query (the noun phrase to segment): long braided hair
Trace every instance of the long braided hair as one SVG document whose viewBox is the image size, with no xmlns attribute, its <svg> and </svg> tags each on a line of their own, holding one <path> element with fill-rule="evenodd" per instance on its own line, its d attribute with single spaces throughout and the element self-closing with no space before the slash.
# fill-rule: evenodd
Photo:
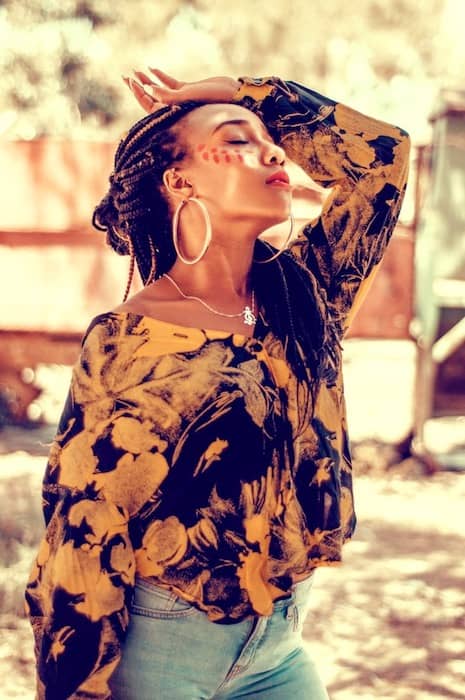
<svg viewBox="0 0 465 700">
<path fill-rule="evenodd" d="M 164 108 L 143 118 L 132 127 L 120 143 L 115 154 L 114 169 L 109 179 L 110 185 L 108 192 L 94 211 L 92 222 L 95 228 L 107 233 L 107 242 L 119 255 L 132 255 L 136 262 L 143 282 L 147 284 L 169 271 L 176 259 L 171 230 L 171 216 L 162 178 L 165 170 L 189 156 L 178 123 L 182 117 L 202 103 L 190 102 Z M 325 300 L 314 278 L 297 258 L 289 250 L 268 264 L 255 264 L 252 271 L 254 288 L 263 306 L 265 319 L 274 335 L 282 342 L 287 359 L 300 387 L 308 396 L 299 398 L 298 405 L 306 407 L 299 419 L 301 426 L 308 420 L 317 388 L 323 376 L 328 374 L 328 364 L 333 365 L 334 337 L 328 343 L 332 324 L 328 323 Z M 256 240 L 254 258 L 258 261 L 267 259 L 276 251 L 268 242 Z"/>
</svg>

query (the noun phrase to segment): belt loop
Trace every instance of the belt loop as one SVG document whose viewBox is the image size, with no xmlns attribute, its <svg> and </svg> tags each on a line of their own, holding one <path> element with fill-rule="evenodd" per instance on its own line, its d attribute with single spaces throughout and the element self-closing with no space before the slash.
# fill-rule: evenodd
<svg viewBox="0 0 465 700">
<path fill-rule="evenodd" d="M 299 623 L 299 610 L 297 606 L 297 605 L 294 604 L 293 610 L 294 612 L 294 631 L 297 631 Z"/>
<path fill-rule="evenodd" d="M 299 625 L 299 610 L 297 605 L 291 603 L 287 609 L 286 614 L 286 618 L 289 622 L 293 620 L 293 630 L 296 631 Z"/>
</svg>

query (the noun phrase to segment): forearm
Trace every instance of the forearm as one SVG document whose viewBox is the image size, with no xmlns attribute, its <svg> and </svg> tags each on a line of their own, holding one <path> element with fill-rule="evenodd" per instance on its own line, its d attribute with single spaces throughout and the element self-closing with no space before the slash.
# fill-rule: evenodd
<svg viewBox="0 0 465 700">
<path fill-rule="evenodd" d="M 376 179 L 381 190 L 381 183 L 389 183 L 401 190 L 406 181 L 409 149 L 409 139 L 407 133 L 397 127 L 365 115 L 296 83 L 272 77 L 257 79 L 244 78 L 233 99 L 258 114 L 267 126 L 275 140 L 283 146 L 288 157 L 300 165 L 315 182 L 325 187 L 339 186 L 346 192 L 356 187 L 370 195 L 373 189 L 373 180 Z"/>
<path fill-rule="evenodd" d="M 302 86 L 276 78 L 244 79 L 234 98 L 236 102 L 254 111 L 265 123 L 272 136 L 284 149 L 288 157 L 298 164 L 320 185 L 331 189 L 318 218 L 308 223 L 291 249 L 309 269 L 326 292 L 333 319 L 343 328 L 349 323 L 352 305 L 367 285 L 362 283 L 372 276 L 383 255 L 399 214 L 407 180 L 410 144 L 408 135 L 397 127 L 364 115 Z"/>
</svg>

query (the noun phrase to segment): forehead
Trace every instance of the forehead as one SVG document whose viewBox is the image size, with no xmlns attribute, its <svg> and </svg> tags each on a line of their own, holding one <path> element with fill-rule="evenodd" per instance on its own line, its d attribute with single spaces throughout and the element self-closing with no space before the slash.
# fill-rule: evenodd
<svg viewBox="0 0 465 700">
<path fill-rule="evenodd" d="M 184 124 L 187 129 L 186 137 L 190 140 L 189 136 L 193 139 L 209 135 L 213 130 L 224 122 L 240 120 L 246 122 L 253 128 L 270 137 L 266 127 L 259 117 L 249 110 L 241 106 L 227 103 L 215 103 L 201 106 L 193 110 L 185 117 Z"/>
</svg>

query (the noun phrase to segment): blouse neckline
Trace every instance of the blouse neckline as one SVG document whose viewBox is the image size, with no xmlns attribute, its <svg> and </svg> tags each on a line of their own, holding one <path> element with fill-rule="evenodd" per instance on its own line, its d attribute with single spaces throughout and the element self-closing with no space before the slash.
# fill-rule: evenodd
<svg viewBox="0 0 465 700">
<path fill-rule="evenodd" d="M 200 332 L 211 338 L 225 338 L 234 336 L 241 339 L 245 342 L 250 341 L 258 341 L 259 339 L 256 334 L 258 326 L 264 324 L 260 312 L 252 335 L 221 329 L 212 329 L 190 326 L 163 320 L 150 316 L 129 311 L 110 311 L 98 315 L 96 319 L 111 317 L 135 318 L 143 321 L 151 325 L 157 325 L 163 328 L 171 330 L 174 334 L 179 333 Z"/>
</svg>

